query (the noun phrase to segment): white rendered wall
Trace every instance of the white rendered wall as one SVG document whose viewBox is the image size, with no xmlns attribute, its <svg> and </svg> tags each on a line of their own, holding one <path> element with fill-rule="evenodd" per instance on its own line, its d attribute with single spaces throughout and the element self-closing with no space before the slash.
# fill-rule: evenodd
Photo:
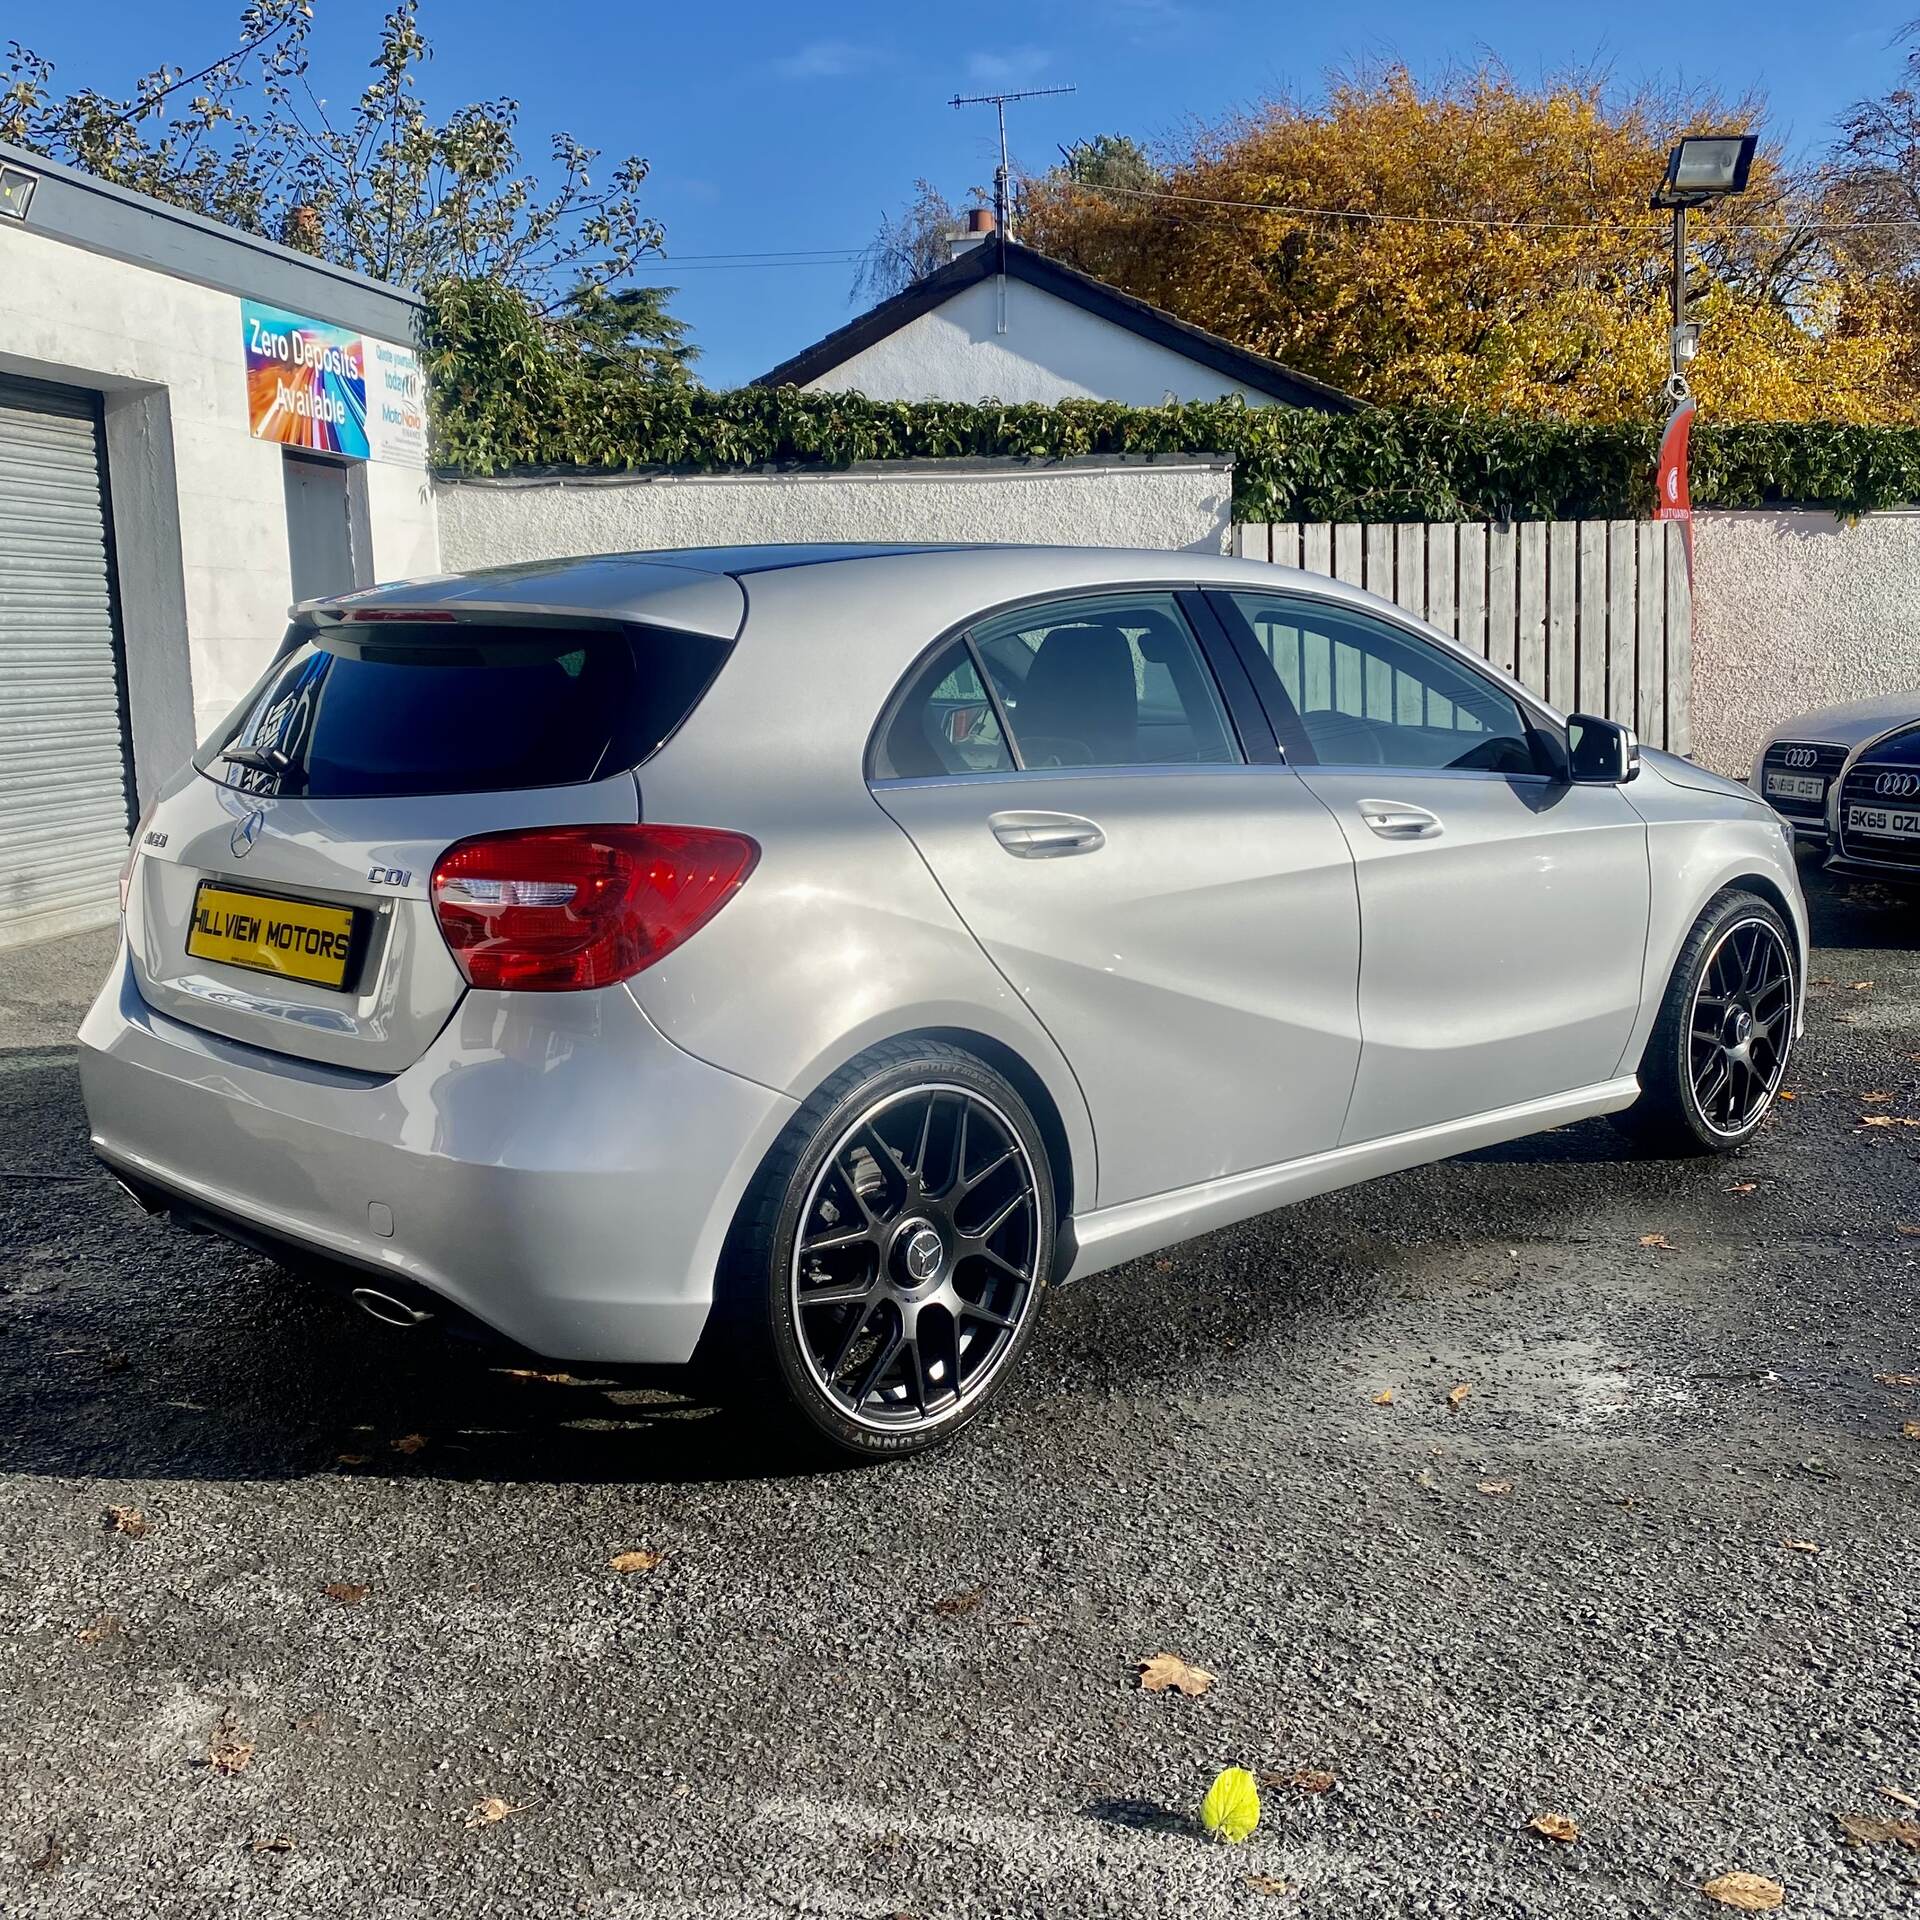
<svg viewBox="0 0 1920 1920">
<path fill-rule="evenodd" d="M 196 736 L 231 707 L 254 681 L 283 631 L 291 590 L 280 446 L 249 434 L 240 298 L 154 270 L 126 263 L 8 223 L 0 228 L 0 371 L 106 392 L 116 533 L 128 545 L 127 515 L 136 506 L 167 507 L 150 492 L 167 460 L 121 477 L 122 446 L 112 423 L 117 402 L 164 394 L 165 405 L 142 410 L 138 434 L 149 436 L 170 421 L 173 499 L 177 501 L 178 554 L 146 555 L 148 563 L 177 565 L 193 728 Z M 375 578 L 436 571 L 438 563 L 433 498 L 424 472 L 373 461 L 367 474 Z M 137 759 L 142 752 L 142 649 L 162 649 L 170 637 L 142 625 L 146 607 L 127 604 L 124 618 Z M 141 765 L 142 788 L 172 770 Z"/>
<path fill-rule="evenodd" d="M 1694 527 L 1692 758 L 1719 771 L 1745 779 L 1758 747 L 1778 723 L 1801 713 L 1888 692 L 1913 690 L 1920 711 L 1920 510 L 1875 514 L 1848 525 L 1829 513 L 1805 510 L 1696 513 Z"/>
<path fill-rule="evenodd" d="M 1004 466 L 912 461 L 844 472 L 697 476 L 616 476 L 594 480 L 437 481 L 441 553 L 449 571 L 575 554 L 786 541 L 981 541 L 1224 551 L 1230 520 L 1231 470 L 1227 461 L 1112 465 L 1096 461 Z"/>
<path fill-rule="evenodd" d="M 808 384 L 810 390 L 857 391 L 872 399 L 1028 402 L 1048 403 L 1070 398 L 1108 399 L 1132 405 L 1158 405 L 1167 400 L 1214 400 L 1234 394 L 1252 405 L 1273 405 L 1270 397 L 1235 384 L 1228 377 L 1041 289 L 1011 278 L 1006 281 L 1007 332 L 998 332 L 998 279 L 975 283 Z"/>
</svg>

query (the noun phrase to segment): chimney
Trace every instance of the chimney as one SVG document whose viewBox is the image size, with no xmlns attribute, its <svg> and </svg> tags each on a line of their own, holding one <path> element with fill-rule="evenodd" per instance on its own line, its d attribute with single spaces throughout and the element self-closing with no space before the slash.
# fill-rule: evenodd
<svg viewBox="0 0 1920 1920">
<path fill-rule="evenodd" d="M 956 259 L 984 243 L 995 231 L 996 223 L 993 211 L 985 207 L 975 207 L 968 210 L 965 229 L 950 236 L 950 258 Z"/>
</svg>

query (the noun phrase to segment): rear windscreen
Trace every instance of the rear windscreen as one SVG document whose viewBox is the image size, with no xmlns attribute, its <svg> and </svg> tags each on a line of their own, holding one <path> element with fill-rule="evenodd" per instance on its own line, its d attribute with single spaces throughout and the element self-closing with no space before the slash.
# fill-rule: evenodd
<svg viewBox="0 0 1920 1920">
<path fill-rule="evenodd" d="M 195 758 L 202 771 L 234 787 L 263 794 L 333 797 L 449 794 L 578 784 L 639 765 L 691 712 L 727 652 L 727 642 L 670 629 L 614 623 L 541 626 L 386 621 L 376 627 L 296 628 L 256 688 Z"/>
</svg>

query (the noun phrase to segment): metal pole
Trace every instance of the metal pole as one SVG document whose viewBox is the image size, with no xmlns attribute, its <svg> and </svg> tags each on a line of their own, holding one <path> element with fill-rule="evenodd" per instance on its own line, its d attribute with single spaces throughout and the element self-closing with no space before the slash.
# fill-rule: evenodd
<svg viewBox="0 0 1920 1920">
<path fill-rule="evenodd" d="M 1011 237 L 1011 213 L 1009 183 L 1009 167 L 1006 134 L 1004 101 L 996 101 L 998 124 L 1000 157 L 996 180 L 997 219 L 1002 232 Z"/>
<path fill-rule="evenodd" d="M 1670 338 L 1670 372 L 1673 380 L 1684 383 L 1685 373 L 1682 345 L 1686 316 L 1686 257 L 1687 207 L 1677 204 L 1673 210 L 1672 259 L 1672 330 Z"/>
</svg>

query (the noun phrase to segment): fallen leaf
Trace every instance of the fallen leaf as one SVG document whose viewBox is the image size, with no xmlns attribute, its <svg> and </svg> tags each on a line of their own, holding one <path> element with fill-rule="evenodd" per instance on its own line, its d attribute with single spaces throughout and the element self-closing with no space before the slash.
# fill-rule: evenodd
<svg viewBox="0 0 1920 1920">
<path fill-rule="evenodd" d="M 1392 1405 L 1394 1398 L 1393 1389 L 1387 1387 L 1374 1396 L 1371 1403 L 1377 1406 L 1383 1406 Z"/>
<path fill-rule="evenodd" d="M 102 1612 L 76 1635 L 79 1644 L 90 1646 L 98 1645 L 120 1630 L 122 1624 L 113 1614 Z"/>
<path fill-rule="evenodd" d="M 1851 1842 L 1864 1845 L 1895 1845 L 1914 1852 L 1920 1852 L 1920 1823 L 1897 1817 L 1850 1813 L 1835 1815 L 1837 1823 Z"/>
<path fill-rule="evenodd" d="M 1472 1388 L 1468 1383 L 1456 1384 L 1449 1392 L 1447 1398 L 1450 1408 L 1457 1411 L 1471 1394 Z"/>
<path fill-rule="evenodd" d="M 1750 1872 L 1734 1871 L 1722 1875 L 1704 1884 L 1701 1891 L 1706 1897 L 1728 1908 L 1748 1912 L 1776 1911 L 1784 1905 L 1785 1889 L 1780 1883 Z"/>
<path fill-rule="evenodd" d="M 1863 1128 L 1887 1129 L 1896 1127 L 1920 1128 L 1920 1117 L 1903 1115 L 1877 1114 L 1861 1114 L 1858 1119 Z"/>
<path fill-rule="evenodd" d="M 617 1573 L 631 1574 L 652 1572 L 662 1564 L 665 1556 L 660 1551 L 634 1550 L 614 1554 L 609 1561 L 609 1569 Z"/>
<path fill-rule="evenodd" d="M 1816 1542 L 1792 1538 L 1782 1539 L 1781 1545 L 1786 1549 L 1810 1555 L 1818 1554 L 1821 1549 Z"/>
<path fill-rule="evenodd" d="M 1528 1829 L 1559 1844 L 1573 1844 L 1580 1838 L 1580 1831 L 1576 1823 L 1570 1816 L 1556 1812 L 1540 1812 L 1528 1822 Z"/>
<path fill-rule="evenodd" d="M 1200 1811 L 1201 1822 L 1207 1831 L 1235 1845 L 1245 1841 L 1257 1827 L 1260 1816 L 1260 1803 L 1257 1785 L 1252 1774 L 1242 1768 L 1230 1767 L 1219 1772 L 1204 1798 Z"/>
<path fill-rule="evenodd" d="M 1920 1798 L 1890 1785 L 1881 1785 L 1876 1790 L 1886 1799 L 1915 1811 L 1920 1811 Z"/>
<path fill-rule="evenodd" d="M 1478 1482 L 1478 1489 L 1484 1496 L 1497 1497 L 1511 1494 L 1513 1487 L 1513 1481 L 1501 1479 L 1491 1479 Z"/>
<path fill-rule="evenodd" d="M 1796 1090 L 1782 1089 L 1777 1094 L 1778 1100 L 1789 1102 L 1796 1100 L 1798 1096 Z"/>
<path fill-rule="evenodd" d="M 103 1525 L 111 1532 L 134 1538 L 146 1537 L 150 1530 L 148 1519 L 139 1508 L 128 1505 L 111 1505 L 103 1513 Z"/>
<path fill-rule="evenodd" d="M 323 1586 L 321 1590 L 324 1596 L 344 1606 L 355 1606 L 366 1597 L 370 1590 L 367 1585 L 342 1582 L 331 1582 Z"/>
<path fill-rule="evenodd" d="M 998 1623 L 1003 1626 L 1038 1629 L 1042 1623 L 1036 1617 L 1023 1615 L 1007 1616 Z"/>
<path fill-rule="evenodd" d="M 1676 1251 L 1664 1233 L 1655 1232 L 1640 1236 L 1639 1244 L 1644 1248 L 1667 1251 Z"/>
<path fill-rule="evenodd" d="M 469 1829 L 500 1823 L 519 1811 L 525 1810 L 523 1804 L 512 1804 L 497 1796 L 488 1796 L 481 1799 L 468 1813 L 465 1824 Z"/>
<path fill-rule="evenodd" d="M 413 1455 L 424 1449 L 428 1443 L 426 1435 L 418 1433 L 409 1433 L 393 1442 L 393 1449 L 404 1455 Z"/>
<path fill-rule="evenodd" d="M 345 1467 L 358 1467 L 368 1465 L 371 1457 L 363 1453 L 341 1453 L 336 1456 L 336 1464 Z"/>
<path fill-rule="evenodd" d="M 1910 1373 L 1876 1373 L 1873 1377 L 1876 1382 L 1891 1388 L 1907 1388 L 1920 1387 L 1920 1374 Z"/>
<path fill-rule="evenodd" d="M 1920 1223 L 1896 1223 L 1895 1230 L 1897 1234 L 1910 1237 L 1920 1237 Z"/>
<path fill-rule="evenodd" d="M 1860 1097 L 1863 1102 L 1871 1104 L 1888 1104 L 1892 1102 L 1895 1096 L 1890 1090 L 1872 1090 L 1863 1092 Z"/>
<path fill-rule="evenodd" d="M 1902 1427 L 1902 1437 L 1914 1440 L 1920 1440 L 1920 1421 L 1906 1421 Z"/>
<path fill-rule="evenodd" d="M 61 1865 L 64 1857 L 62 1845 L 56 1835 L 47 1834 L 41 1854 L 27 1862 L 30 1872 L 55 1872 Z"/>
<path fill-rule="evenodd" d="M 1331 1791 L 1337 1784 L 1336 1776 L 1330 1771 L 1308 1768 L 1299 1768 L 1288 1772 L 1267 1772 L 1258 1776 L 1260 1784 L 1277 1789 L 1288 1789 L 1312 1795 L 1322 1794 Z"/>
<path fill-rule="evenodd" d="M 209 1737 L 205 1764 L 213 1771 L 228 1776 L 238 1775 L 249 1767 L 255 1752 L 255 1743 L 241 1738 L 229 1720 L 223 1719 Z"/>
<path fill-rule="evenodd" d="M 268 1836 L 254 1839 L 250 1844 L 250 1851 L 255 1855 L 289 1852 L 293 1850 L 294 1843 L 290 1837 L 282 1836 Z"/>
<path fill-rule="evenodd" d="M 549 1372 L 523 1368 L 509 1368 L 500 1370 L 506 1378 L 523 1381 L 550 1384 L 573 1384 L 573 1376 L 565 1372 Z"/>
<path fill-rule="evenodd" d="M 1744 1182 L 1729 1186 L 1723 1190 L 1731 1195 L 1749 1195 L 1757 1191 L 1757 1182 Z"/>
<path fill-rule="evenodd" d="M 1251 1891 L 1271 1897 L 1282 1897 L 1291 1891 L 1289 1884 L 1272 1876 L 1254 1874 L 1243 1876 L 1242 1883 Z"/>
<path fill-rule="evenodd" d="M 984 1600 L 987 1588 L 983 1585 L 937 1599 L 930 1604 L 929 1612 L 945 1617 L 957 1617 L 967 1615 L 977 1610 Z"/>
<path fill-rule="evenodd" d="M 1872 979 L 1850 982 L 1852 991 L 1859 992 L 1870 991 L 1874 985 Z"/>
<path fill-rule="evenodd" d="M 1161 1652 L 1135 1665 L 1139 1688 L 1150 1693 L 1177 1692 L 1195 1698 L 1208 1691 L 1217 1676 L 1170 1653 Z"/>
</svg>

